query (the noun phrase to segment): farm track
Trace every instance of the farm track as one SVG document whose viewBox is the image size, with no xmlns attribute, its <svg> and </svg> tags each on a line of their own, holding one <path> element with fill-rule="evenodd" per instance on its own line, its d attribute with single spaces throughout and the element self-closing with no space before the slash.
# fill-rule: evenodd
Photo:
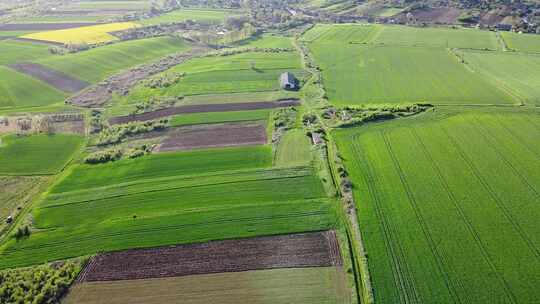
<svg viewBox="0 0 540 304">
<path fill-rule="evenodd" d="M 442 128 L 443 131 L 449 139 L 452 144 L 460 155 L 476 178 L 487 192 L 490 198 L 493 200 L 517 233 L 519 234 L 522 239 L 540 262 L 540 251 L 536 248 L 534 244 L 530 238 L 521 227 L 518 221 L 515 220 L 511 212 L 508 208 L 495 192 L 489 184 L 481 174 L 479 169 L 475 166 L 473 162 L 465 153 L 455 138 L 451 137 L 450 133 L 444 128 Z"/>
<path fill-rule="evenodd" d="M 296 106 L 300 104 L 298 100 L 294 99 L 286 99 L 288 100 L 283 100 L 264 102 L 250 102 L 236 103 L 214 104 L 187 105 L 183 106 L 167 108 L 145 113 L 125 116 L 114 117 L 109 119 L 109 124 L 122 124 L 134 121 L 144 121 L 181 114 L 183 114 L 217 112 L 242 111 L 264 109 L 270 109 L 283 107 Z"/>
<path fill-rule="evenodd" d="M 448 262 L 437 248 L 437 245 L 432 236 L 428 225 L 421 212 L 417 201 L 406 178 L 402 168 L 385 131 L 380 133 L 386 147 L 386 149 L 392 160 L 393 166 L 399 178 L 417 220 L 427 241 L 431 254 L 435 259 L 438 270 L 444 281 L 447 289 L 449 292 L 453 300 L 457 301 L 457 303 L 462 303 L 462 301 L 458 294 L 456 286 L 454 286 L 453 282 L 448 275 L 449 271 Z"/>
<path fill-rule="evenodd" d="M 505 293 L 511 301 L 513 303 L 517 303 L 515 296 L 511 291 L 508 283 L 501 274 L 497 268 L 494 262 L 480 236 L 476 230 L 472 222 L 469 218 L 466 213 L 460 205 L 444 176 L 441 169 L 437 164 L 423 141 L 414 128 L 413 129 L 413 134 L 420 145 L 422 151 L 428 160 L 437 175 L 438 179 L 453 205 L 466 226 L 468 231 L 475 241 L 482 254 L 483 259 L 489 266 L 504 289 Z"/>
<path fill-rule="evenodd" d="M 403 292 L 397 292 L 401 303 L 414 303 L 419 301 L 419 298 L 413 282 L 410 282 L 411 277 L 409 268 L 406 262 L 401 244 L 398 237 L 394 235 L 396 230 L 391 223 L 382 206 L 382 203 L 376 189 L 377 181 L 373 174 L 374 170 L 357 143 L 357 137 L 351 137 L 353 151 L 360 157 L 353 159 L 358 163 L 365 163 L 367 171 L 362 175 L 368 188 L 369 194 L 373 200 L 378 221 L 384 235 L 384 241 L 389 255 L 391 259 L 391 264 L 393 269 L 392 274 L 394 278 L 394 285 Z"/>
<path fill-rule="evenodd" d="M 337 242 L 335 233 L 330 231 L 228 240 L 154 248 L 136 249 L 101 254 L 96 256 L 85 270 L 84 282 L 126 280 L 184 276 L 190 275 L 281 268 L 319 267 L 340 266 L 342 262 L 340 256 L 331 256 L 337 252 L 331 247 Z"/>
</svg>

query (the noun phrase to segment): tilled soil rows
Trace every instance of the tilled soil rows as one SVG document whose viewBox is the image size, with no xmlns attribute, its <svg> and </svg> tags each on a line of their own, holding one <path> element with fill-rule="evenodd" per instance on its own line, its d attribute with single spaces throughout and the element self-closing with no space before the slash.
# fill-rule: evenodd
<svg viewBox="0 0 540 304">
<path fill-rule="evenodd" d="M 78 106 L 89 107 L 96 107 L 101 106 L 111 99 L 113 92 L 122 95 L 126 95 L 132 87 L 145 78 L 164 71 L 170 68 L 202 54 L 207 49 L 200 47 L 195 47 L 185 53 L 170 55 L 152 63 L 144 64 L 121 73 L 110 77 L 106 80 L 79 93 L 65 101 Z"/>
<path fill-rule="evenodd" d="M 127 280 L 185 276 L 190 275 L 280 268 L 317 267 L 338 266 L 342 265 L 338 242 L 334 231 L 317 232 L 219 241 L 203 243 L 144 249 L 138 249 L 101 254 L 91 260 L 79 278 L 78 282 Z"/>
<path fill-rule="evenodd" d="M 17 71 L 38 79 L 62 91 L 70 93 L 74 93 L 80 91 L 90 85 L 88 83 L 83 81 L 72 77 L 68 75 L 54 70 L 42 65 L 34 63 L 19 63 L 11 65 L 9 67 Z"/>
<path fill-rule="evenodd" d="M 300 104 L 298 99 L 288 99 L 284 100 L 265 102 L 230 103 L 218 104 L 187 105 L 176 107 L 171 107 L 150 112 L 140 114 L 109 118 L 109 124 L 122 124 L 134 121 L 145 121 L 181 114 L 212 112 L 221 112 L 240 111 L 277 108 L 281 107 L 296 106 Z"/>
<path fill-rule="evenodd" d="M 15 37 L 10 39 L 11 40 L 26 42 L 36 43 L 48 45 L 61 46 L 61 47 L 65 46 L 64 43 L 57 42 L 51 41 L 43 40 L 28 38 L 19 37 Z"/>
<path fill-rule="evenodd" d="M 88 22 L 84 23 L 80 22 L 81 23 L 26 23 L 8 24 L 4 24 L 0 25 L 0 31 L 32 31 L 36 30 L 38 31 L 67 29 L 81 27 L 86 26 L 90 26 L 99 24 L 100 23 Z"/>
<path fill-rule="evenodd" d="M 233 146 L 254 145 L 267 144 L 266 126 L 259 123 L 224 123 L 222 124 L 217 124 L 201 125 L 177 128 L 173 131 L 169 132 L 168 137 L 163 141 L 158 149 L 160 152 L 169 151 L 176 151 L 203 148 L 222 147 Z"/>
</svg>

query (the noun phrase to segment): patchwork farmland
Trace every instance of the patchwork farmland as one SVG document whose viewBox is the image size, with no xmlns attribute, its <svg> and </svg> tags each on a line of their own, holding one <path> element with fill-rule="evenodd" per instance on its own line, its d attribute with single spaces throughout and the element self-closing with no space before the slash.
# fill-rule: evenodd
<svg viewBox="0 0 540 304">
<path fill-rule="evenodd" d="M 427 0 L 420 12 L 416 3 L 329 1 L 160 1 L 134 0 L 11 3 L 0 3 L 0 283 L 0 303 L 291 303 L 354 304 L 401 303 L 536 303 L 540 269 L 539 209 L 540 67 L 533 17 L 502 17 L 510 7 L 489 12 L 445 3 L 433 8 Z"/>
</svg>

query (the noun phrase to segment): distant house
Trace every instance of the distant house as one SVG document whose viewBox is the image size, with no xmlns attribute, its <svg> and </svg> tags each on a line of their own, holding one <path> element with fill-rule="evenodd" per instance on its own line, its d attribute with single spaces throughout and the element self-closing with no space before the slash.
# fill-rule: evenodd
<svg viewBox="0 0 540 304">
<path fill-rule="evenodd" d="M 282 89 L 289 90 L 297 90 L 298 88 L 298 81 L 295 76 L 291 73 L 290 72 L 286 72 L 280 75 L 280 85 Z"/>
<path fill-rule="evenodd" d="M 511 31 L 512 29 L 512 25 L 510 24 L 506 24 L 500 23 L 495 26 L 497 30 L 502 31 Z"/>
</svg>

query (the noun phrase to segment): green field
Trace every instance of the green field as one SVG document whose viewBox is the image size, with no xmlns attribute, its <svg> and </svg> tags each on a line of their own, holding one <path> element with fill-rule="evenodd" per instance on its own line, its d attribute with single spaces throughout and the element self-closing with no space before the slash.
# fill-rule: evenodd
<svg viewBox="0 0 540 304">
<path fill-rule="evenodd" d="M 495 50 L 500 49 L 495 33 L 490 31 L 471 29 L 432 28 L 428 28 L 401 26 L 383 26 L 372 43 L 379 43 L 387 45 L 410 46 L 415 46 L 439 48 L 457 48 L 488 49 Z"/>
<path fill-rule="evenodd" d="M 377 12 L 376 16 L 386 17 L 390 17 L 398 14 L 402 12 L 403 10 L 403 8 L 397 8 L 391 7 L 389 8 L 384 8 Z"/>
<path fill-rule="evenodd" d="M 2 50 L 0 53 L 0 65 L 5 65 L 12 64 L 20 62 L 31 61 L 45 58 L 53 56 L 48 50 L 48 46 L 44 44 L 37 44 L 26 42 L 18 41 L 7 40 L 3 41 L 0 41 L 0 49 Z"/>
<path fill-rule="evenodd" d="M 39 177 L 4 176 L 0 176 L 0 195 L 0 238 L 3 234 L 4 230 L 9 225 L 3 220 L 10 216 L 15 216 L 18 208 L 23 208 L 33 196 L 39 191 L 40 187 L 47 178 Z"/>
<path fill-rule="evenodd" d="M 98 82 L 111 75 L 127 68 L 151 61 L 155 60 L 168 54 L 185 51 L 188 49 L 188 45 L 183 41 L 175 38 L 165 37 L 158 37 L 117 43 L 96 48 L 86 51 L 78 53 L 38 60 L 36 62 L 65 73 L 79 79 L 94 83 Z"/>
<path fill-rule="evenodd" d="M 0 65 L 0 88 L 0 110 L 24 107 L 29 107 L 44 106 L 63 102 L 66 97 L 64 93 L 40 81 L 6 67 Z"/>
<path fill-rule="evenodd" d="M 152 96 L 183 96 L 217 94 L 243 93 L 269 91 L 279 91 L 279 75 L 285 71 L 294 72 L 299 78 L 306 73 L 301 69 L 300 58 L 296 52 L 268 53 L 248 52 L 229 56 L 219 56 L 199 58 L 194 59 L 173 68 L 165 73 L 181 73 L 185 74 L 177 83 L 165 88 L 152 89 L 141 84 L 132 90 L 122 103 L 127 104 L 144 100 Z"/>
<path fill-rule="evenodd" d="M 101 187 L 110 184 L 112 179 L 117 184 L 132 182 L 145 178 L 152 179 L 178 175 L 193 175 L 204 172 L 217 172 L 236 169 L 255 168 L 266 167 L 271 165 L 270 147 L 264 146 L 253 146 L 255 147 L 231 148 L 201 150 L 176 153 L 165 153 L 153 154 L 142 158 L 97 165 L 80 165 L 74 168 L 69 178 L 65 179 L 53 188 L 52 192 L 64 192 L 91 187 Z"/>
<path fill-rule="evenodd" d="M 234 45 L 239 47 L 245 46 L 249 47 L 268 48 L 293 48 L 292 39 L 293 38 L 276 35 L 270 34 L 262 34 L 251 39 L 245 40 Z"/>
<path fill-rule="evenodd" d="M 322 69 L 323 80 L 330 102 L 337 105 L 343 105 L 373 103 L 396 103 L 423 102 L 439 104 L 503 104 L 518 103 L 513 98 L 502 90 L 497 88 L 493 83 L 469 69 L 447 50 L 412 47 L 399 47 L 352 45 L 320 42 L 311 44 L 311 49 Z"/>
<path fill-rule="evenodd" d="M 91 282 L 78 285 L 71 291 L 63 303 L 86 304 L 101 302 L 121 304 L 133 303 L 133 298 L 151 304 L 166 303 L 173 303 L 181 298 L 184 303 L 199 304 L 215 303 L 230 304 L 234 303 L 313 304 L 342 304 L 351 303 L 348 294 L 346 278 L 342 269 L 334 267 L 318 267 L 316 268 L 302 268 L 280 269 L 211 274 L 169 278 L 107 282 Z"/>
<path fill-rule="evenodd" d="M 198 113 L 188 114 L 183 114 L 172 117 L 170 121 L 170 126 L 180 126 L 200 124 L 219 123 L 229 122 L 246 121 L 253 121 L 266 120 L 270 117 L 271 110 L 263 109 L 264 110 L 243 111 L 221 112 Z"/>
<path fill-rule="evenodd" d="M 285 133 L 280 140 L 276 153 L 274 162 L 277 167 L 284 166 L 307 165 L 311 162 L 312 158 L 311 149 L 311 143 L 304 130 L 292 130 Z"/>
<path fill-rule="evenodd" d="M 353 183 L 360 224 L 368 254 L 368 260 L 377 303 L 534 303 L 540 296 L 536 283 L 540 269 L 540 231 L 537 222 L 540 217 L 540 168 L 539 155 L 540 117 L 538 111 L 500 110 L 496 112 L 472 111 L 459 114 L 439 110 L 419 117 L 391 122 L 335 131 L 335 138 Z"/>
<path fill-rule="evenodd" d="M 11 135 L 2 137 L 0 147 L 0 175 L 45 175 L 58 173 L 69 162 L 71 157 L 77 149 L 79 149 L 83 141 L 83 137 L 76 135 L 58 135 L 35 135 L 23 136 Z"/>
<path fill-rule="evenodd" d="M 189 20 L 193 20 L 197 22 L 204 23 L 210 23 L 214 24 L 223 23 L 227 17 L 237 15 L 241 12 L 232 10 L 226 10 L 194 9 L 180 9 L 171 12 L 160 15 L 159 16 L 141 20 L 140 23 L 144 25 L 153 25 L 166 23 L 170 23 L 183 22 Z"/>
<path fill-rule="evenodd" d="M 1 249 L 0 268 L 28 265 L 58 259 L 90 254 L 102 251 L 204 241 L 209 240 L 327 229 L 333 225 L 332 207 L 323 190 L 320 180 L 312 173 L 312 169 L 303 167 L 278 169 L 252 168 L 262 166 L 266 161 L 252 155 L 244 148 L 240 148 L 241 160 L 233 153 L 233 149 L 203 151 L 197 162 L 197 151 L 186 153 L 166 154 L 142 158 L 136 163 L 130 160 L 94 167 L 80 166 L 58 184 L 33 212 L 35 230 L 29 238 L 22 241 L 9 240 Z M 162 161 L 155 165 L 155 158 L 166 157 L 168 161 Z M 236 169 L 223 172 L 232 165 Z M 267 150 L 269 162 L 271 153 Z"/>
<path fill-rule="evenodd" d="M 540 53 L 540 36 L 532 34 L 521 34 L 509 32 L 502 32 L 502 36 L 508 48 L 521 52 Z"/>
<path fill-rule="evenodd" d="M 482 52 L 468 51 L 463 53 L 466 62 L 470 64 L 472 68 L 481 72 L 488 78 L 492 78 L 498 82 L 499 86 L 504 87 L 518 97 L 525 103 L 535 105 L 540 105 L 540 55 L 517 53 L 508 53 Z"/>
</svg>

